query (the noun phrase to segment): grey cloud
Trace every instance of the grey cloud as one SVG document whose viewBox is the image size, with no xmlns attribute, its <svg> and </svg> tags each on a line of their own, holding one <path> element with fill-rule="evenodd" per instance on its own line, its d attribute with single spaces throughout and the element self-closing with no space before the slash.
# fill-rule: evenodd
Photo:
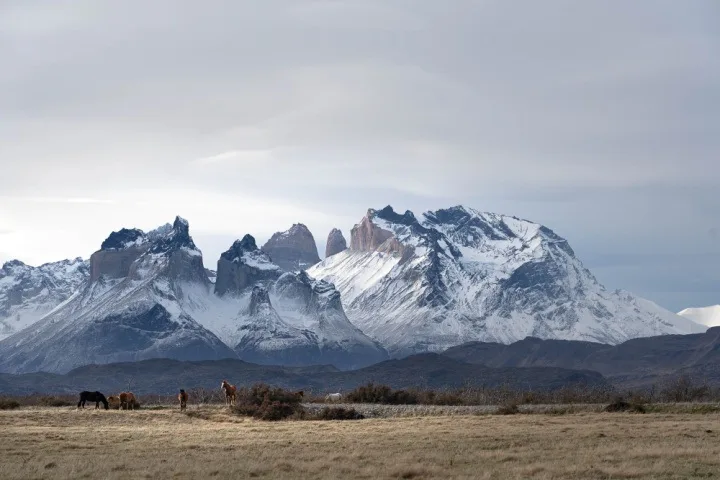
<svg viewBox="0 0 720 480">
<path fill-rule="evenodd" d="M 178 192 L 215 192 L 199 224 L 216 251 L 236 231 L 262 223 L 237 218 L 219 233 L 216 221 L 205 223 L 227 198 L 241 193 L 244 202 L 286 204 L 333 217 L 312 217 L 317 229 L 348 228 L 369 208 L 388 204 L 417 211 L 459 203 L 542 221 L 568 238 L 583 255 L 717 253 L 720 173 L 717 156 L 720 147 L 720 34 L 716 26 L 720 5 L 711 0 L 681 4 L 673 1 L 480 1 L 382 0 L 152 1 L 11 1 L 0 4 L 0 159 L 4 178 L 3 195 L 12 197 L 97 199 L 114 203 L 96 211 L 126 219 L 142 213 L 142 223 L 169 214 Z M 39 207 L 0 200 L 0 207 L 9 207 L 13 228 L 43 220 Z M 165 199 L 136 202 L 137 190 L 165 192 Z M 75 207 L 65 213 L 76 228 L 91 229 Z M 659 274 L 682 290 L 688 282 L 661 268 Z M 649 280 L 636 279 L 637 288 L 658 292 Z M 624 286 L 620 272 L 608 276 L 610 286 Z M 264 225 L 260 237 L 287 225 Z M 676 265 L 663 256 L 656 259 L 659 265 Z"/>
</svg>

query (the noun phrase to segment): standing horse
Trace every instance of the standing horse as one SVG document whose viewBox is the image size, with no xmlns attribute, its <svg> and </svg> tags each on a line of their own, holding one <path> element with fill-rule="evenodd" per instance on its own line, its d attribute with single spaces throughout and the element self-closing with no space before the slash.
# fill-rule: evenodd
<svg viewBox="0 0 720 480">
<path fill-rule="evenodd" d="M 110 408 L 107 400 L 105 396 L 101 392 L 97 391 L 94 392 L 86 391 L 81 392 L 77 408 L 79 409 L 82 407 L 84 410 L 86 401 L 96 402 L 96 409 L 99 409 L 99 404 L 102 402 L 106 411 Z"/>
<path fill-rule="evenodd" d="M 132 392 L 121 392 L 119 395 L 120 405 L 120 409 L 126 409 L 134 410 L 134 407 L 137 402 L 136 398 Z"/>
<path fill-rule="evenodd" d="M 180 403 L 180 410 L 182 411 L 186 409 L 187 407 L 188 398 L 188 394 L 182 389 L 180 389 L 180 393 L 178 395 L 178 399 Z"/>
<path fill-rule="evenodd" d="M 226 405 L 230 406 L 235 404 L 236 396 L 236 390 L 237 390 L 236 386 L 230 384 L 224 379 L 221 385 L 221 389 L 225 392 L 226 400 Z"/>
</svg>

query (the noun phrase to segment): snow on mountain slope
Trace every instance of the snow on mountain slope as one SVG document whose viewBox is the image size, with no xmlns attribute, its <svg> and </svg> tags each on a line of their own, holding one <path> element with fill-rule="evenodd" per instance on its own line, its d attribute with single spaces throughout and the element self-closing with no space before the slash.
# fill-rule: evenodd
<svg viewBox="0 0 720 480">
<path fill-rule="evenodd" d="M 71 297 L 89 278 L 89 262 L 77 259 L 45 264 L 38 267 L 33 267 L 16 260 L 5 263 L 0 270 L 0 340 L 33 324 Z"/>
<path fill-rule="evenodd" d="M 388 358 L 386 351 L 350 323 L 343 310 L 337 290 L 331 285 L 313 280 L 305 272 L 283 273 L 281 268 L 273 263 L 269 255 L 257 247 L 254 237 L 246 235 L 222 254 L 218 264 L 215 295 L 208 295 L 206 290 L 195 288 L 186 295 L 186 304 L 193 317 L 236 351 L 241 359 L 266 364 L 302 365 L 331 363 L 340 368 L 353 368 L 367 365 Z"/>
<path fill-rule="evenodd" d="M 566 241 L 544 226 L 512 217 L 482 212 L 459 206 L 424 214 L 421 222 L 410 211 L 398 215 L 390 206 L 378 211 L 372 209 L 351 232 L 351 247 L 308 269 L 310 276 L 333 283 L 339 290 L 348 316 L 353 323 L 396 355 L 439 350 L 473 340 L 509 343 L 528 337 L 586 340 L 615 344 L 631 338 L 669 333 L 692 333 L 703 331 L 703 327 L 626 292 L 608 292 L 579 261 Z"/>
<path fill-rule="evenodd" d="M 168 225 L 146 234 L 142 231 L 124 229 L 111 235 L 90 259 L 90 282 L 72 298 L 40 321 L 0 342 L 0 370 L 11 372 L 47 371 L 63 373 L 84 364 L 130 361 L 161 357 L 188 360 L 212 359 L 236 357 L 235 353 L 189 315 L 185 306 L 185 289 L 204 289 L 209 292 L 212 287 L 205 273 L 201 255 L 189 235 L 189 227 L 186 221 L 178 217 L 172 226 Z"/>
<path fill-rule="evenodd" d="M 678 315 L 689 319 L 699 324 L 710 327 L 720 326 L 720 305 L 716 305 L 712 306 L 695 308 L 687 308 L 678 313 Z"/>
</svg>

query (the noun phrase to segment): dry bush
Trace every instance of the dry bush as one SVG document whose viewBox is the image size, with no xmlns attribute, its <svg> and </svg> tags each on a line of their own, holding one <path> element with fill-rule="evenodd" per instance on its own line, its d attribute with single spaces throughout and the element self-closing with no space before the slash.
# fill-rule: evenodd
<svg viewBox="0 0 720 480">
<path fill-rule="evenodd" d="M 613 402 L 605 407 L 604 410 L 606 412 L 620 412 L 641 413 L 645 413 L 645 408 L 641 405 L 627 402 L 619 398 Z"/>
<path fill-rule="evenodd" d="M 14 400 L 6 399 L 0 399 L 0 410 L 11 410 L 19 408 L 21 405 L 18 401 Z"/>
<path fill-rule="evenodd" d="M 77 403 L 68 400 L 64 398 L 62 398 L 55 396 L 44 396 L 39 399 L 38 404 L 39 406 L 54 407 L 66 407 L 75 405 Z"/>
<path fill-rule="evenodd" d="M 509 403 L 499 407 L 495 413 L 499 415 L 511 415 L 518 414 L 519 412 L 519 408 L 517 404 L 513 403 Z"/>
<path fill-rule="evenodd" d="M 238 389 L 236 396 L 236 405 L 231 408 L 233 412 L 240 415 L 249 416 L 262 420 L 271 421 L 275 421 L 284 419 L 294 416 L 301 416 L 303 409 L 301 405 L 302 397 L 293 392 L 288 391 L 280 388 L 273 388 L 265 384 L 257 384 L 249 388 L 245 387 Z"/>
<path fill-rule="evenodd" d="M 402 390 L 393 391 L 388 385 L 376 385 L 372 383 L 368 384 L 357 388 L 346 395 L 346 399 L 350 402 L 359 403 L 373 403 L 397 405 L 418 404 L 418 393 Z"/>
<path fill-rule="evenodd" d="M 712 395 L 712 389 L 707 385 L 695 385 L 691 378 L 685 374 L 675 379 L 667 382 L 660 394 L 661 399 L 667 402 L 692 402 L 705 401 L 711 399 Z"/>
<path fill-rule="evenodd" d="M 307 419 L 320 420 L 360 420 L 366 418 L 353 408 L 348 409 L 340 407 L 327 407 L 322 410 L 314 417 Z"/>
</svg>

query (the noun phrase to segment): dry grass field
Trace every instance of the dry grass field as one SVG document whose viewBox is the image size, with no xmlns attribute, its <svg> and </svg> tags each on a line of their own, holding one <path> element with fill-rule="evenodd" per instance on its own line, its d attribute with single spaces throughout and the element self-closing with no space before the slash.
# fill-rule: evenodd
<svg viewBox="0 0 720 480">
<path fill-rule="evenodd" d="M 572 414 L 468 415 L 383 418 L 339 422 L 299 421 L 265 422 L 230 415 L 224 407 L 191 408 L 189 416 L 176 410 L 109 411 L 89 409 L 79 412 L 69 408 L 29 408 L 0 412 L 0 479 L 31 478 L 89 478 L 93 479 L 190 478 L 401 478 L 583 479 L 632 478 L 715 478 L 720 476 L 720 414 L 678 414 L 578 413 Z"/>
</svg>

